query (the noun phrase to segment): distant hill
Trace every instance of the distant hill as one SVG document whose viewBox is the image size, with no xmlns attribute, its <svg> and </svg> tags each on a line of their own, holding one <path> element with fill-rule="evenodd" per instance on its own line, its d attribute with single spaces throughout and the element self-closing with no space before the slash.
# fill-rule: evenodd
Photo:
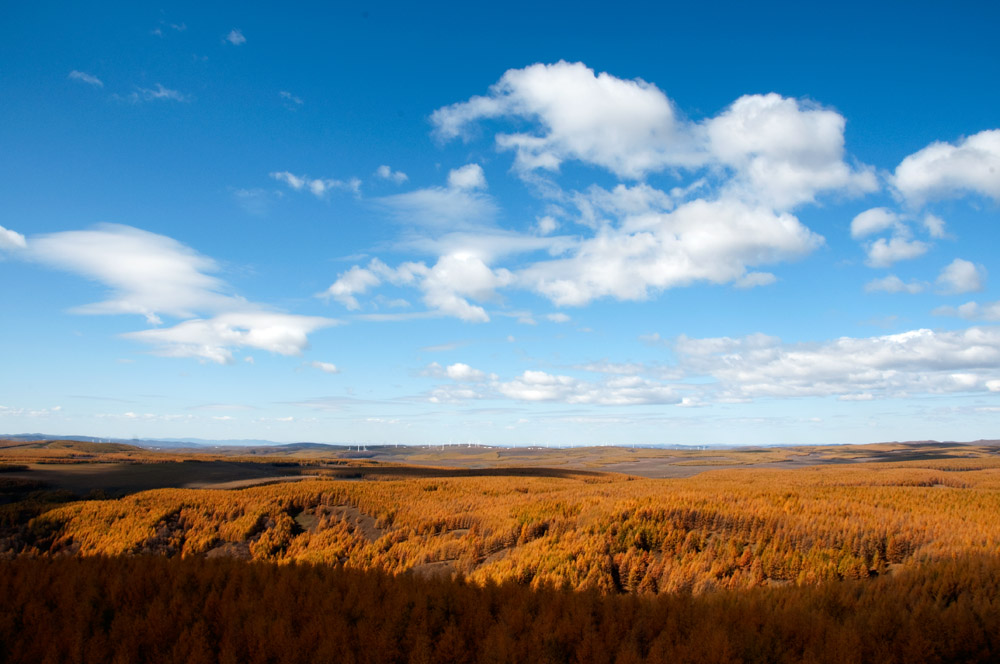
<svg viewBox="0 0 1000 664">
<path fill-rule="evenodd" d="M 21 449 L 46 449 L 69 450 L 86 453 L 145 452 L 143 448 L 135 445 L 122 443 L 86 441 L 73 439 L 53 439 L 26 440 L 10 437 L 0 442 L 1 447 L 17 447 Z"/>
</svg>

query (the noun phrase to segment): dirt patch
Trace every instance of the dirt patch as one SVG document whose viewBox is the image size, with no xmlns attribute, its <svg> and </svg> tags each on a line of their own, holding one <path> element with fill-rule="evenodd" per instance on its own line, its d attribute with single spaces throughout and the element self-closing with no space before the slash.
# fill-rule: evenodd
<svg viewBox="0 0 1000 664">
<path fill-rule="evenodd" d="M 371 516 L 350 505 L 341 505 L 330 508 L 330 513 L 351 525 L 365 537 L 368 541 L 373 542 L 380 538 L 383 534 L 384 530 L 377 527 L 375 519 Z"/>
<path fill-rule="evenodd" d="M 219 482 L 200 482 L 190 483 L 184 488 L 190 488 L 220 490 L 231 490 L 277 483 L 302 481 L 308 479 L 322 479 L 315 476 L 287 476 L 267 477 Z"/>
<path fill-rule="evenodd" d="M 416 565 L 410 569 L 411 573 L 422 578 L 434 578 L 449 577 L 456 571 L 455 564 L 456 560 L 453 559 Z"/>
<path fill-rule="evenodd" d="M 487 565 L 502 560 L 506 557 L 513 547 L 505 547 L 485 557 L 479 564 L 479 566 Z"/>
<path fill-rule="evenodd" d="M 251 556 L 249 546 L 249 542 L 227 542 L 208 551 L 205 555 L 208 558 L 233 558 L 243 560 L 250 560 Z"/>
</svg>

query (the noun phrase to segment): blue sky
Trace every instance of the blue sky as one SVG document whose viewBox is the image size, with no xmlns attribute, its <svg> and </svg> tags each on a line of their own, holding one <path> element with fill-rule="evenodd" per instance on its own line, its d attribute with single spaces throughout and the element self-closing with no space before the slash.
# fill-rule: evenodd
<svg viewBox="0 0 1000 664">
<path fill-rule="evenodd" d="M 1000 411 L 1000 266 L 996 259 L 1000 205 L 1000 52 L 993 34 L 1000 10 L 991 3 L 845 3 L 821 10 L 800 3 L 698 7 L 575 4 L 545 8 L 518 2 L 490 8 L 453 4 L 257 7 L 244 4 L 80 7 L 34 3 L 3 8 L 0 29 L 0 432 L 369 443 L 640 444 L 788 444 L 997 437 Z"/>
</svg>

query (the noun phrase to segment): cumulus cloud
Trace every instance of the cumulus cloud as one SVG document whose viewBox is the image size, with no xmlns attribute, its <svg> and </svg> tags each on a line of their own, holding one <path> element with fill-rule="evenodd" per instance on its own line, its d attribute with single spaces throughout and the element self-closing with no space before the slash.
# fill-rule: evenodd
<svg viewBox="0 0 1000 664">
<path fill-rule="evenodd" d="M 347 271 L 338 276 L 337 280 L 326 290 L 325 295 L 338 301 L 350 310 L 359 310 L 360 305 L 354 295 L 365 293 L 369 288 L 379 285 L 381 281 L 380 275 L 381 271 L 377 266 L 385 265 L 375 259 L 367 270 L 358 266 L 353 266 Z"/>
<path fill-rule="evenodd" d="M 448 366 L 445 370 L 445 374 L 447 377 L 460 382 L 477 382 L 482 380 L 486 377 L 485 373 L 479 370 L 475 369 L 468 365 L 463 363 L 456 363 Z"/>
<path fill-rule="evenodd" d="M 481 166 L 475 163 L 472 163 L 465 166 L 450 171 L 448 177 L 448 185 L 455 189 L 466 190 L 487 189 L 487 184 L 484 172 Z"/>
<path fill-rule="evenodd" d="M 986 267 L 961 259 L 957 258 L 944 268 L 937 279 L 937 284 L 942 291 L 948 294 L 959 294 L 979 291 L 983 289 L 986 276 Z"/>
<path fill-rule="evenodd" d="M 318 198 L 324 197 L 329 191 L 337 189 L 351 192 L 356 195 L 360 194 L 361 181 L 357 178 L 351 178 L 347 180 L 342 180 L 319 178 L 311 178 L 307 176 L 299 176 L 287 171 L 269 173 L 270 177 L 284 183 L 295 191 L 307 190 Z"/>
<path fill-rule="evenodd" d="M 515 151 L 515 166 L 524 171 L 539 169 L 555 170 L 568 158 L 602 166 L 622 177 L 636 178 L 669 165 L 690 160 L 677 145 L 685 142 L 671 101 L 655 86 L 640 80 L 623 80 L 605 73 L 597 74 L 583 64 L 560 61 L 554 64 L 537 64 L 518 70 L 508 70 L 487 94 L 435 111 L 431 118 L 440 137 L 449 139 L 468 134 L 470 126 L 483 119 L 504 117 L 531 120 L 541 125 L 539 133 L 497 134 L 496 143 L 502 149 Z"/>
<path fill-rule="evenodd" d="M 809 230 L 790 214 L 777 214 L 766 208 L 754 207 L 732 200 L 707 201 L 694 200 L 669 213 L 629 219 L 618 229 L 601 229 L 594 237 L 581 241 L 569 257 L 537 262 L 518 273 L 518 281 L 549 298 L 557 305 L 580 306 L 597 298 L 609 296 L 624 300 L 641 300 L 660 290 L 689 285 L 699 281 L 720 284 L 737 282 L 748 277 L 748 267 L 804 256 L 822 244 L 823 239 Z M 749 277 L 748 286 L 767 281 L 768 277 Z"/>
<path fill-rule="evenodd" d="M 967 193 L 977 193 L 1000 202 L 1000 129 L 981 131 L 954 144 L 943 142 L 936 142 L 905 158 L 895 170 L 893 181 L 896 188 L 909 203 L 921 206 L 926 200 L 954 197 Z"/>
<path fill-rule="evenodd" d="M 626 80 L 574 63 L 561 62 L 508 70 L 485 94 L 436 110 L 431 118 L 436 136 L 444 140 L 469 139 L 487 120 L 506 127 L 494 136 L 497 148 L 514 152 L 514 169 L 548 205 L 530 229 L 517 234 L 495 228 L 498 211 L 480 165 L 473 163 L 450 171 L 446 185 L 380 198 L 375 202 L 409 230 L 404 248 L 436 255 L 437 262 L 420 262 L 424 272 L 407 286 L 420 288 L 430 311 L 469 320 L 488 320 L 480 295 L 491 297 L 502 287 L 535 291 L 560 306 L 581 306 L 601 297 L 639 301 L 669 289 L 704 283 L 750 288 L 774 283 L 779 276 L 763 267 L 803 257 L 823 244 L 823 238 L 804 226 L 790 211 L 825 194 L 859 194 L 879 189 L 873 168 L 851 162 L 845 150 L 845 118 L 833 109 L 772 93 L 740 97 L 718 114 L 698 122 L 684 118 L 663 91 L 642 80 Z M 868 265 L 883 268 L 927 253 L 930 243 L 914 238 L 908 221 L 888 208 L 873 208 L 858 215 L 851 224 L 852 237 L 864 241 Z M 597 167 L 631 183 L 594 184 L 579 191 L 565 191 L 555 182 L 559 169 L 569 161 Z M 377 271 L 357 266 L 362 271 L 342 274 L 327 293 L 353 309 L 360 306 L 356 295 L 390 280 Z M 470 295 L 460 283 L 445 284 L 465 270 L 482 277 L 490 286 Z M 664 172 L 687 180 L 673 189 L 660 189 L 642 180 L 649 175 Z M 944 237 L 944 221 L 928 215 L 923 223 L 930 238 Z M 886 280 L 869 290 L 913 289 L 917 287 Z M 521 254 L 515 268 L 497 268 L 501 256 Z M 890 230 L 892 237 L 870 237 Z"/>
<path fill-rule="evenodd" d="M 879 207 L 867 210 L 859 214 L 852 220 L 850 230 L 852 238 L 858 239 L 872 234 L 899 227 L 900 221 L 898 214 L 884 207 Z"/>
<path fill-rule="evenodd" d="M 635 179 L 670 168 L 696 169 L 712 165 L 729 169 L 733 176 L 727 187 L 732 196 L 785 209 L 814 200 L 818 193 L 833 191 L 860 193 L 877 190 L 879 184 L 871 168 L 849 166 L 844 160 L 844 118 L 832 110 L 775 94 L 742 96 L 721 114 L 697 124 L 679 116 L 672 101 L 657 87 L 642 80 L 624 80 L 605 73 L 598 74 L 581 63 L 556 62 L 507 71 L 486 95 L 439 109 L 431 116 L 439 138 L 469 137 L 470 129 L 481 120 L 502 118 L 536 123 L 537 132 L 500 133 L 495 138 L 498 148 L 515 151 L 515 167 L 523 173 L 558 170 L 564 161 L 574 160 L 605 168 L 619 177 Z"/>
<path fill-rule="evenodd" d="M 391 181 L 397 184 L 405 183 L 408 179 L 407 173 L 399 171 L 394 171 L 389 165 L 381 165 L 375 170 L 375 175 L 380 178 Z"/>
<path fill-rule="evenodd" d="M 15 231 L 7 229 L 0 225 L 0 250 L 12 251 L 26 248 L 27 244 L 24 235 Z"/>
<path fill-rule="evenodd" d="M 98 77 L 78 70 L 73 70 L 68 74 L 68 78 L 79 81 L 97 87 L 103 88 L 104 84 Z"/>
<path fill-rule="evenodd" d="M 728 284 L 743 288 L 769 285 L 777 279 L 772 273 L 750 269 L 762 265 L 800 258 L 823 244 L 823 238 L 803 226 L 795 216 L 731 199 L 712 201 L 696 199 L 665 213 L 644 208 L 652 197 L 644 195 L 646 203 L 641 204 L 627 191 L 603 200 L 601 206 L 630 205 L 640 213 L 627 215 L 615 222 L 600 220 L 594 236 L 582 238 L 522 236 L 483 232 L 463 234 L 452 232 L 437 240 L 424 242 L 422 248 L 442 252 L 432 269 L 421 263 L 421 279 L 405 281 L 406 285 L 417 285 L 425 291 L 424 301 L 438 311 L 467 320 L 489 320 L 484 310 L 467 299 L 491 299 L 496 288 L 515 287 L 536 291 L 560 306 L 582 306 L 597 298 L 610 297 L 623 300 L 643 300 L 663 290 L 701 282 Z M 357 308 L 355 295 L 379 284 L 386 274 L 368 267 L 343 273 L 326 293 L 351 308 Z M 530 252 L 545 249 L 554 257 L 530 262 L 515 271 L 489 265 L 498 254 Z"/>
<path fill-rule="evenodd" d="M 325 373 L 330 374 L 336 374 L 340 373 L 338 367 L 332 363 L 316 361 L 309 362 L 310 367 L 317 369 Z"/>
<path fill-rule="evenodd" d="M 729 187 L 737 189 L 743 197 L 773 205 L 780 210 L 814 200 L 817 194 L 824 191 L 839 190 L 852 193 L 870 192 L 878 189 L 877 179 L 871 169 L 854 170 L 844 162 L 844 118 L 836 112 L 772 93 L 764 95 L 747 95 L 738 99 L 723 113 L 707 122 L 708 147 L 716 160 L 735 169 L 736 177 Z"/>
<path fill-rule="evenodd" d="M 869 244 L 867 250 L 868 258 L 866 262 L 869 266 L 879 268 L 888 267 L 899 261 L 914 259 L 926 253 L 929 248 L 927 243 L 909 238 L 901 233 L 888 239 L 880 238 Z"/>
<path fill-rule="evenodd" d="M 926 284 L 916 281 L 905 282 L 896 275 L 889 275 L 883 278 L 872 280 L 866 284 L 864 288 L 866 292 L 904 293 L 915 294 L 923 292 L 926 288 Z"/>
<path fill-rule="evenodd" d="M 513 278 L 511 273 L 505 269 L 492 270 L 480 256 L 469 252 L 456 252 L 441 256 L 431 268 L 421 262 L 407 262 L 393 269 L 375 258 L 366 268 L 354 266 L 340 275 L 324 294 L 337 300 L 350 309 L 361 308 L 355 296 L 384 281 L 397 285 L 413 285 L 423 291 L 423 301 L 432 311 L 470 322 L 488 322 L 489 317 L 483 307 L 472 303 L 468 299 L 483 301 L 495 298 L 495 290 L 509 284 Z M 412 313 L 388 315 L 396 318 L 400 316 L 413 317 Z"/>
<path fill-rule="evenodd" d="M 937 239 L 947 238 L 946 225 L 945 221 L 935 215 L 928 213 L 923 217 L 923 225 L 930 237 Z"/>
<path fill-rule="evenodd" d="M 231 44 L 236 46 L 244 44 L 247 41 L 241 30 L 234 28 L 226 35 L 225 40 Z"/>
</svg>

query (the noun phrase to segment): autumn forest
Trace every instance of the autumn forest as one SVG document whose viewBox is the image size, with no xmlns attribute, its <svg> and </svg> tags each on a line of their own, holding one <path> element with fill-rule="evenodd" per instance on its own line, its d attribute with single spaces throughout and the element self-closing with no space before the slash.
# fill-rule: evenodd
<svg viewBox="0 0 1000 664">
<path fill-rule="evenodd" d="M 191 662 L 552 662 L 993 661 L 1000 650 L 1000 449 L 989 443 L 762 449 L 715 452 L 603 449 L 507 454 L 497 450 L 352 453 L 348 450 L 152 451 L 124 445 L 9 441 L 0 448 L 0 618 L 0 662 Z"/>
</svg>

